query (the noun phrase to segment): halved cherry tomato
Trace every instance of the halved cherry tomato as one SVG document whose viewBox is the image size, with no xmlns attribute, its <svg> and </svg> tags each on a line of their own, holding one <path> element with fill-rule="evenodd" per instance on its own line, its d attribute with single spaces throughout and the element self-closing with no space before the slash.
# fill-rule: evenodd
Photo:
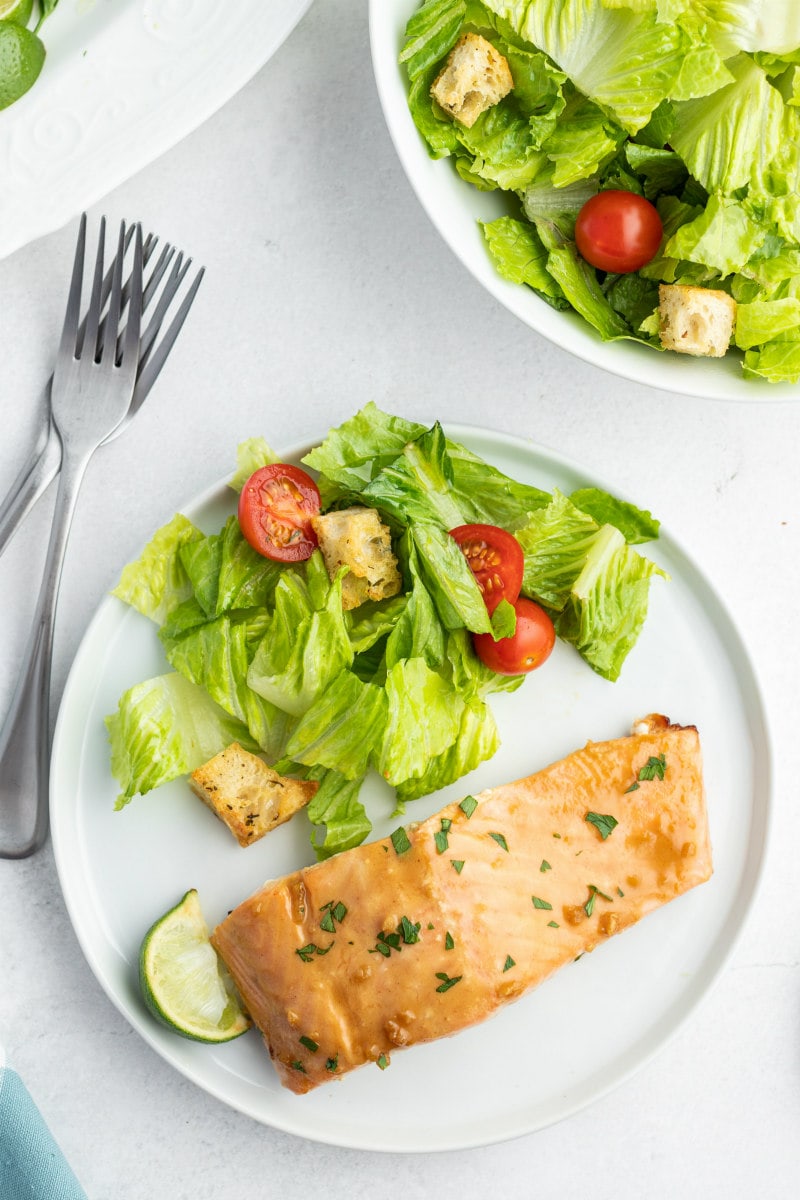
<svg viewBox="0 0 800 1200">
<path fill-rule="evenodd" d="M 289 464 L 275 463 L 260 468 L 247 480 L 240 494 L 238 513 L 239 523 L 244 537 L 257 552 L 272 560 L 293 562 L 308 559 L 318 544 L 309 520 L 320 512 L 320 493 L 314 481 L 301 469 Z"/>
<path fill-rule="evenodd" d="M 487 667 L 499 674 L 512 675 L 530 672 L 540 666 L 549 656 L 555 644 L 555 631 L 549 615 L 538 605 L 522 596 L 514 604 L 516 615 L 516 630 L 512 636 L 495 641 L 490 633 L 473 634 L 473 644 L 478 656 Z"/>
<path fill-rule="evenodd" d="M 451 529 L 450 534 L 460 546 L 480 588 L 489 613 L 493 612 L 503 598 L 512 603 L 518 598 L 523 579 L 524 559 L 522 548 L 515 537 L 500 527 L 487 524 L 468 524 Z"/>
<path fill-rule="evenodd" d="M 575 240 L 580 255 L 593 266 L 607 272 L 628 273 L 638 270 L 655 257 L 660 245 L 663 229 L 661 219 L 654 205 L 641 195 L 623 190 L 606 190 L 596 194 L 585 203 L 578 214 L 575 227 Z"/>
</svg>

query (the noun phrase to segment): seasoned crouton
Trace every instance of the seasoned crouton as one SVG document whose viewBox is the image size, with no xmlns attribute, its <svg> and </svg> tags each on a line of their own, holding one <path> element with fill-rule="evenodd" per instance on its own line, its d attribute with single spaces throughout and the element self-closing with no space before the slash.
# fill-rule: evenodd
<svg viewBox="0 0 800 1200">
<path fill-rule="evenodd" d="M 252 844 L 278 825 L 286 821 L 309 802 L 318 788 L 318 782 L 296 780 L 282 776 L 270 768 L 260 757 L 247 751 L 235 742 L 190 774 L 190 787 L 229 828 L 243 847 Z"/>
<path fill-rule="evenodd" d="M 381 521 L 376 509 L 356 506 L 314 517 L 311 522 L 331 580 L 341 566 L 346 565 L 349 569 L 342 582 L 343 609 L 353 609 L 368 600 L 380 600 L 397 594 L 401 590 L 402 581 L 396 558 L 391 549 L 390 531 Z"/>
<path fill-rule="evenodd" d="M 467 32 L 460 38 L 451 51 L 444 67 L 431 86 L 431 95 L 444 110 L 466 127 L 471 127 L 482 113 L 497 103 L 513 89 L 513 80 L 507 60 L 482 36 Z"/>
<path fill-rule="evenodd" d="M 676 284 L 660 284 L 659 289 L 659 328 L 661 344 L 664 348 L 696 356 L 723 357 L 729 347 L 734 329 L 736 314 L 736 301 L 724 291 Z"/>
</svg>

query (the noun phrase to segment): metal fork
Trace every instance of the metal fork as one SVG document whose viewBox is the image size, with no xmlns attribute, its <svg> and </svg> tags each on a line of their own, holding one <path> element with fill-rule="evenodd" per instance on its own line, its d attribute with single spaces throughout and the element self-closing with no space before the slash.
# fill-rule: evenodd
<svg viewBox="0 0 800 1200">
<path fill-rule="evenodd" d="M 179 253 L 161 291 L 155 310 L 141 337 L 138 375 L 127 414 L 105 441 L 110 441 L 121 433 L 144 402 L 164 363 L 184 322 L 203 277 L 203 268 L 199 270 L 154 354 L 154 347 L 167 312 L 189 270 L 192 261 Z M 28 513 L 57 476 L 61 465 L 61 440 L 50 416 L 50 396 L 51 378 L 46 385 L 41 405 L 45 415 L 43 426 L 29 459 L 17 476 L 0 508 L 0 556 Z M 167 244 L 162 250 L 144 286 L 143 292 L 142 313 L 146 313 L 156 297 L 159 287 L 175 254 L 175 249 Z M 147 265 L 159 240 L 150 234 L 143 244 L 143 263 Z M 111 291 L 114 264 L 105 275 L 102 287 L 102 306 L 106 304 Z M 127 302 L 130 284 L 128 279 L 123 288 L 123 305 Z M 125 246 L 126 251 L 134 230 L 130 228 L 126 231 Z M 79 336 L 83 337 L 86 321 L 79 328 Z M 100 323 L 100 335 L 104 334 L 104 322 Z"/>
<path fill-rule="evenodd" d="M 73 514 L 82 478 L 95 450 L 117 428 L 128 412 L 137 376 L 143 292 L 143 243 L 140 225 L 134 232 L 134 256 L 124 333 L 120 334 L 123 300 L 124 223 L 121 228 L 104 331 L 101 336 L 105 218 L 101 222 L 91 295 L 84 334 L 80 336 L 80 310 L 86 235 L 85 213 L 81 220 L 65 319 L 51 387 L 51 418 L 61 444 L 61 471 L 43 578 L 19 681 L 0 738 L 0 810 L 19 804 L 22 797 L 34 793 L 34 815 L 30 834 L 11 844 L 0 846 L 0 858 L 23 858 L 34 852 L 47 836 L 50 729 L 50 677 L 55 613 L 63 562 Z"/>
</svg>

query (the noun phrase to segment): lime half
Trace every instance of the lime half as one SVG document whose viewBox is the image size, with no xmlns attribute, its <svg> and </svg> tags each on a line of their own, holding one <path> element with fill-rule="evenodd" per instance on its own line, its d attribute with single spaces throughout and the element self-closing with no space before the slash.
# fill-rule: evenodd
<svg viewBox="0 0 800 1200">
<path fill-rule="evenodd" d="M 193 889 L 187 892 L 179 903 L 153 924 L 142 942 L 139 958 L 139 978 L 144 1001 L 152 1014 L 175 1032 L 189 1039 L 209 1043 L 219 1043 L 235 1039 L 249 1028 L 250 1021 L 241 1008 L 232 981 L 210 942 L 208 929 L 200 907 L 197 891 Z"/>
<path fill-rule="evenodd" d="M 45 60 L 45 48 L 40 38 L 23 26 L 3 20 L 0 24 L 0 111 L 16 101 L 30 89 L 39 77 Z"/>
<path fill-rule="evenodd" d="M 0 0 L 0 20 L 7 20 L 21 26 L 27 26 L 31 16 L 33 7 L 33 0 Z"/>
</svg>

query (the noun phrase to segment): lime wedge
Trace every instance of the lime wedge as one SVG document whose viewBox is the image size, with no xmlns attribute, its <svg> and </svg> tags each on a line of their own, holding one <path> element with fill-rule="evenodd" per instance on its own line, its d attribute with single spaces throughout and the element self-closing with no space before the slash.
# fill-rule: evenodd
<svg viewBox="0 0 800 1200">
<path fill-rule="evenodd" d="M 208 929 L 200 907 L 197 891 L 191 888 L 178 904 L 153 924 L 142 942 L 139 958 L 139 978 L 144 1001 L 151 1013 L 176 1033 L 195 1041 L 218 1043 L 232 1040 L 246 1031 L 251 1023 L 239 1004 L 232 981 L 210 942 Z"/>
<path fill-rule="evenodd" d="M 7 20 L 21 26 L 27 26 L 31 16 L 33 7 L 33 0 L 0 0 L 0 20 Z"/>
<path fill-rule="evenodd" d="M 45 48 L 39 37 L 22 26 L 8 21 L 1 21 L 0 26 L 0 111 L 16 101 L 32 87 L 41 72 L 45 58 Z"/>
</svg>

